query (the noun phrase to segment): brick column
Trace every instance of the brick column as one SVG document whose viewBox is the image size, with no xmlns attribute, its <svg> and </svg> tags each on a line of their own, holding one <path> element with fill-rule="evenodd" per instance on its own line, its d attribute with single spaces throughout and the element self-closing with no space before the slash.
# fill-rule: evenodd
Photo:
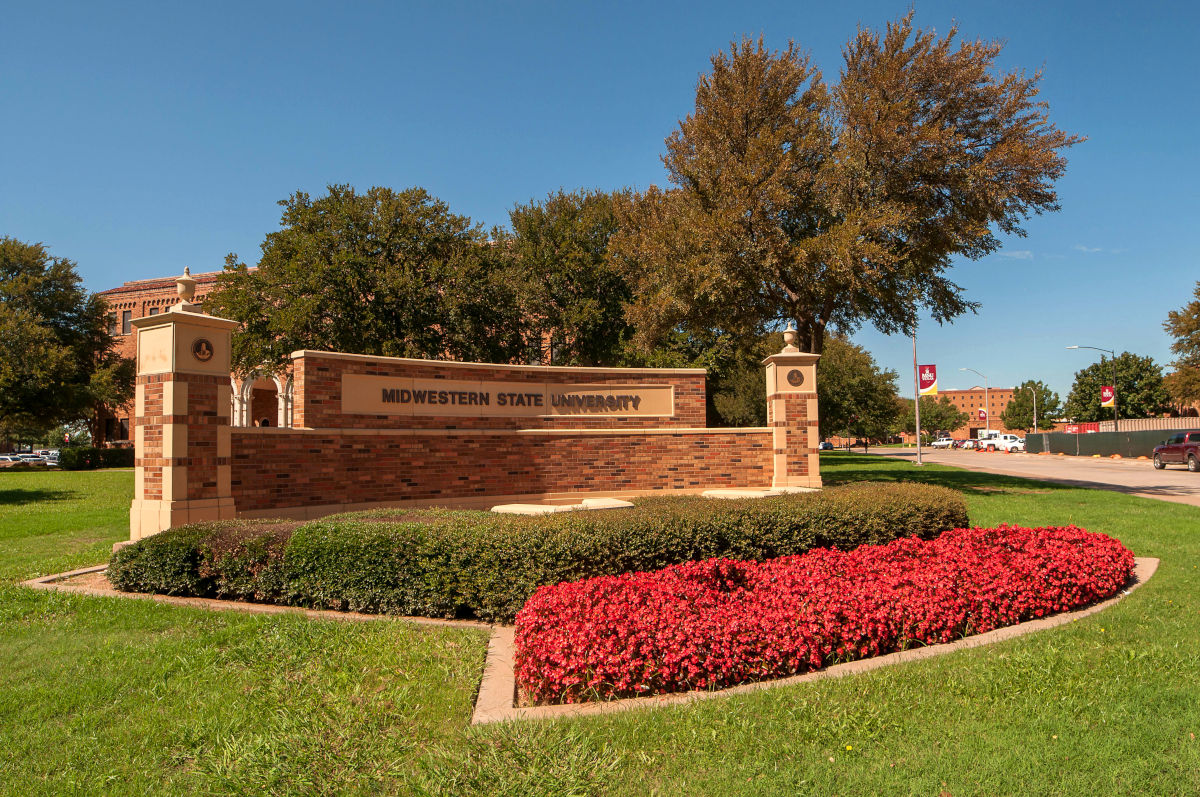
<svg viewBox="0 0 1200 797">
<path fill-rule="evenodd" d="M 768 426 L 772 429 L 774 455 L 773 488 L 801 487 L 819 489 L 822 485 L 819 469 L 818 403 L 816 389 L 816 365 L 819 355 L 800 352 L 794 344 L 795 334 L 790 325 L 784 336 L 786 344 L 782 351 L 765 359 Z"/>
<path fill-rule="evenodd" d="M 190 304 L 194 282 L 186 275 L 179 280 L 182 302 L 163 313 L 133 320 L 137 338 L 137 361 L 135 441 L 135 493 L 130 512 L 130 540 L 136 540 L 184 523 L 233 518 L 235 513 L 230 481 L 230 335 L 237 322 L 201 314 L 197 305 Z"/>
</svg>

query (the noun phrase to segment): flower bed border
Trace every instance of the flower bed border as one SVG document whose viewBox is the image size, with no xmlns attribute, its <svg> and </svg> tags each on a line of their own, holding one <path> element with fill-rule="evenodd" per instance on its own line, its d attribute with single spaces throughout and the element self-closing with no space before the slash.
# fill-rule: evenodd
<svg viewBox="0 0 1200 797">
<path fill-rule="evenodd" d="M 35 589 L 59 591 L 92 596 L 148 600 L 181 607 L 269 614 L 300 614 L 312 619 L 330 619 L 346 621 L 409 621 L 422 625 L 488 628 L 492 630 L 481 684 L 475 702 L 471 725 L 477 725 L 508 721 L 549 719 L 606 714 L 632 710 L 664 707 L 831 678 L 850 676 L 896 664 L 934 657 L 998 642 L 1070 623 L 1110 607 L 1150 579 L 1158 568 L 1159 558 L 1135 557 L 1132 578 L 1117 595 L 1076 611 L 1056 614 L 942 644 L 904 650 L 872 658 L 857 660 L 794 676 L 734 686 L 718 690 L 703 690 L 598 702 L 522 707 L 517 705 L 517 689 L 514 670 L 515 628 L 471 621 L 361 614 L 326 610 L 312 610 L 239 601 L 134 593 L 63 583 L 73 577 L 104 571 L 108 565 L 98 565 L 22 581 L 20 585 Z"/>
<path fill-rule="evenodd" d="M 490 641 L 483 679 L 471 723 L 475 725 L 506 721 L 544 719 L 605 714 L 642 708 L 653 708 L 684 704 L 694 701 L 781 687 L 828 678 L 845 677 L 896 664 L 924 659 L 991 644 L 1069 623 L 1103 610 L 1119 601 L 1154 575 L 1160 561 L 1156 558 L 1135 557 L 1131 580 L 1115 596 L 1075 611 L 1055 614 L 941 644 L 909 649 L 871 658 L 857 660 L 794 676 L 739 685 L 717 690 L 696 690 L 688 692 L 581 703 L 538 706 L 518 706 L 514 666 L 515 628 L 508 626 L 496 626 Z"/>
</svg>

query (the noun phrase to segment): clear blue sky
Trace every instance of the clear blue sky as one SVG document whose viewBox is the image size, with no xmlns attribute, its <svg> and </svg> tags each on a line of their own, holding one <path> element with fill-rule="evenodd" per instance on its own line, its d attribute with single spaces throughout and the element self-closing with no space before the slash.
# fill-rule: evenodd
<svg viewBox="0 0 1200 797">
<path fill-rule="evenodd" d="M 832 79 L 840 66 L 840 47 L 860 23 L 875 28 L 905 12 L 907 3 L 653 3 L 77 3 L 6 3 L 2 5 L 6 41 L 0 51 L 0 234 L 50 244 L 53 253 L 76 260 L 89 288 L 98 291 L 132 279 L 218 269 L 231 250 L 253 264 L 264 235 L 279 224 L 277 201 L 298 189 L 320 194 L 330 182 L 424 188 L 484 225 L 504 224 L 512 204 L 558 189 L 640 187 L 663 182 L 662 141 L 692 107 L 695 83 L 712 53 L 744 34 L 763 34 L 772 46 L 800 41 Z M 1028 235 L 983 261 L 958 263 L 952 274 L 983 307 L 948 327 L 922 326 L 921 361 L 938 363 L 942 388 L 968 387 L 979 381 L 961 366 L 979 369 L 998 387 L 1038 377 L 1065 394 L 1076 370 L 1092 363 L 1095 352 L 1064 350 L 1073 343 L 1131 350 L 1167 363 L 1169 341 L 1160 327 L 1167 311 L 1185 304 L 1196 281 L 1197 170 L 1197 5 L 1188 3 L 916 2 L 917 23 L 945 32 L 956 19 L 964 36 L 1006 40 L 1005 67 L 1044 68 L 1044 92 L 1058 126 L 1090 138 L 1070 152 L 1069 172 L 1059 185 L 1063 212 L 1031 220 Z M 865 330 L 855 337 L 912 390 L 911 342 Z"/>
</svg>

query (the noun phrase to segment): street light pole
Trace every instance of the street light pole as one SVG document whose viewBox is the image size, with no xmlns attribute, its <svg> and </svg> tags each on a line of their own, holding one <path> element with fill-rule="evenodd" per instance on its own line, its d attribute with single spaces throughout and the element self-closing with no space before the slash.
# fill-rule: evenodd
<svg viewBox="0 0 1200 797">
<path fill-rule="evenodd" d="M 1114 423 L 1114 431 L 1119 431 L 1119 418 L 1118 407 L 1117 384 L 1115 361 L 1115 351 L 1098 347 L 1081 345 L 1072 345 L 1065 348 L 1070 349 L 1080 349 L 1082 348 L 1095 350 L 1110 354 L 1111 361 L 1113 397 Z M 1100 362 L 1103 363 L 1103 355 Z"/>
<path fill-rule="evenodd" d="M 1036 392 L 1036 387 L 1028 387 L 1025 389 L 1030 389 L 1033 399 L 1033 433 L 1038 434 L 1037 415 Z"/>
<path fill-rule="evenodd" d="M 914 330 L 913 337 L 914 388 L 914 415 L 916 438 L 916 460 L 915 464 L 919 466 L 923 466 L 922 453 L 921 425 L 919 404 L 920 396 L 920 382 L 917 361 L 916 334 Z"/>
<path fill-rule="evenodd" d="M 985 431 L 990 433 L 990 406 L 988 382 L 987 376 L 972 368 L 960 368 L 959 371 L 970 371 L 982 377 L 984 381 L 985 395 Z"/>
</svg>

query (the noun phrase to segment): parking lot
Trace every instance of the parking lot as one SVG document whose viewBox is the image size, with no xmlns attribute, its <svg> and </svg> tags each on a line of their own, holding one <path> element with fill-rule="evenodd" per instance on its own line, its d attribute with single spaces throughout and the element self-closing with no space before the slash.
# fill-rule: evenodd
<svg viewBox="0 0 1200 797">
<path fill-rule="evenodd" d="M 1092 458 L 1050 455 L 990 453 L 967 450 L 935 450 L 926 447 L 921 450 L 923 462 L 948 465 L 965 469 L 1031 478 L 1108 490 L 1181 503 L 1200 506 L 1200 474 L 1190 473 L 1182 466 L 1169 466 L 1162 471 L 1154 470 L 1149 460 Z M 870 450 L 870 454 L 916 460 L 915 448 Z"/>
</svg>

